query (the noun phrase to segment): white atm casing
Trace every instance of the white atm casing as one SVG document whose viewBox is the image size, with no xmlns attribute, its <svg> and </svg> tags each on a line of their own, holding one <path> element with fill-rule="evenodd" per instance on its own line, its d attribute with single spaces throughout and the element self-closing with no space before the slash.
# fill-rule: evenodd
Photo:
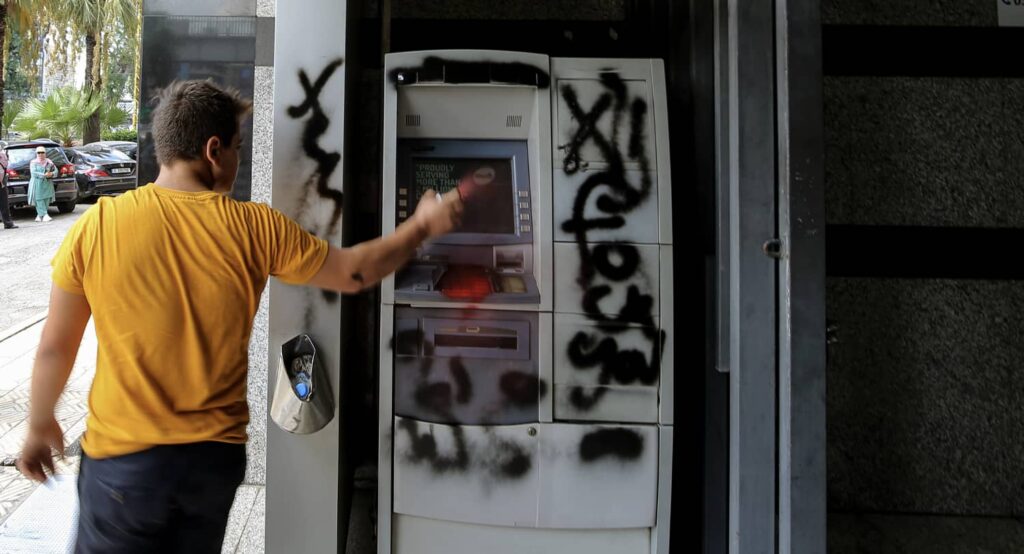
<svg viewBox="0 0 1024 554">
<path fill-rule="evenodd" d="M 418 68 L 429 58 L 471 63 L 521 63 L 541 69 L 550 75 L 549 87 L 494 83 L 417 82 L 413 84 L 384 83 L 383 234 L 395 230 L 397 145 L 400 139 L 527 140 L 534 224 L 533 271 L 541 296 L 536 305 L 453 302 L 396 302 L 394 277 L 382 284 L 379 423 L 378 554 L 566 552 L 660 554 L 668 553 L 673 444 L 672 425 L 673 408 L 671 190 L 664 71 L 660 60 L 553 59 L 537 54 L 485 51 L 432 51 L 389 54 L 385 61 L 385 76 L 397 68 Z M 580 154 L 590 167 L 572 176 L 563 170 L 566 142 L 578 127 L 559 91 L 571 83 L 581 104 L 588 106 L 601 92 L 601 73 L 617 73 L 625 84 L 630 98 L 641 98 L 647 104 L 643 150 L 649 154 L 653 191 L 620 230 L 592 232 L 587 242 L 619 242 L 633 246 L 642 255 L 635 286 L 654 301 L 651 312 L 654 331 L 664 331 L 657 382 L 606 386 L 568 365 L 563 352 L 574 334 L 597 325 L 580 308 L 579 261 L 573 236 L 559 228 L 569 218 L 576 189 L 589 172 L 604 168 L 600 153 L 584 147 Z M 511 441 L 523 446 L 533 464 L 519 481 L 493 479 L 473 461 L 466 472 L 438 472 L 406 460 L 414 434 L 400 431 L 408 422 L 396 413 L 394 393 L 396 313 L 432 309 L 510 310 L 536 313 L 535 347 L 540 383 L 537 422 L 512 425 L 414 423 L 439 451 L 456 451 L 459 442 L 487 451 Z M 590 432 L 628 429 L 644 448 L 642 454 L 631 462 L 607 459 L 588 464 L 579 464 L 581 440 Z M 573 388 L 603 387 L 610 389 L 600 410 L 576 413 L 568 399 Z M 626 294 L 613 286 L 613 292 L 601 301 L 602 310 L 621 305 Z M 628 346 L 642 326 L 629 324 L 620 337 Z M 598 119 L 596 127 L 613 136 L 610 117 Z M 623 168 L 629 177 L 643 169 L 629 159 Z"/>
</svg>

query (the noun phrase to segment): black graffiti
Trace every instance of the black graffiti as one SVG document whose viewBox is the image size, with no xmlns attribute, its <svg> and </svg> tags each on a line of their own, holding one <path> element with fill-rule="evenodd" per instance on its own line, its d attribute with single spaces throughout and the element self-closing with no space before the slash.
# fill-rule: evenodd
<svg viewBox="0 0 1024 554">
<path fill-rule="evenodd" d="M 639 267 L 640 258 L 638 250 L 630 245 L 622 243 L 612 243 L 608 244 L 597 244 L 592 251 L 592 260 L 595 270 L 599 273 L 614 281 L 624 281 L 633 275 Z M 617 254 L 622 260 L 616 264 L 612 262 L 612 253 Z"/>
<path fill-rule="evenodd" d="M 508 479 L 519 479 L 526 475 L 533 466 L 532 458 L 528 450 L 521 444 L 512 441 L 506 438 L 498 438 L 491 429 L 486 431 L 488 437 L 487 448 L 491 454 L 485 455 L 484 464 L 496 477 Z"/>
<path fill-rule="evenodd" d="M 519 407 L 528 407 L 537 405 L 538 401 L 546 394 L 547 386 L 545 382 L 534 375 L 516 370 L 508 370 L 502 374 L 499 380 L 499 388 L 510 404 Z"/>
<path fill-rule="evenodd" d="M 419 406 L 437 414 L 444 416 L 450 416 L 453 403 L 453 398 L 451 386 L 448 382 L 421 382 L 414 391 L 414 400 Z"/>
<path fill-rule="evenodd" d="M 583 387 L 573 387 L 570 391 L 570 395 L 569 399 L 571 404 L 579 411 L 588 411 L 594 408 L 597 404 L 608 392 L 608 387 L 600 386 L 595 388 L 588 394 Z"/>
<path fill-rule="evenodd" d="M 474 464 L 470 453 L 473 449 L 466 437 L 462 427 L 449 425 L 438 427 L 451 433 L 454 451 L 444 455 L 440 454 L 434 434 L 434 425 L 429 425 L 428 430 L 420 432 L 420 422 L 404 419 L 398 423 L 399 430 L 407 434 L 410 442 L 410 446 L 406 456 L 408 461 L 418 464 L 423 463 L 429 464 L 432 471 L 439 474 L 468 471 Z M 483 450 L 478 453 L 477 466 L 483 467 L 485 471 L 496 477 L 504 479 L 518 479 L 523 477 L 533 468 L 533 462 L 529 452 L 524 446 L 504 438 L 498 438 L 492 433 L 488 433 Z"/>
<path fill-rule="evenodd" d="M 468 441 L 461 425 L 468 422 L 458 420 L 454 412 L 458 406 L 471 404 L 478 388 L 473 381 L 474 370 L 459 356 L 448 358 L 449 381 L 431 381 L 435 350 L 433 343 L 421 328 L 399 330 L 388 344 L 396 356 L 419 358 L 419 377 L 414 387 L 412 400 L 420 411 L 430 413 L 429 419 L 437 418 L 438 427 L 430 426 L 431 431 L 421 433 L 420 421 L 402 419 L 398 427 L 408 435 L 411 447 L 406 459 L 413 463 L 426 464 L 436 473 L 463 472 L 472 467 L 479 469 L 482 476 L 498 480 L 516 480 L 527 476 L 534 466 L 533 456 L 529 448 L 508 438 L 497 435 L 487 424 L 487 419 L 497 413 L 510 408 L 527 409 L 538 406 L 540 399 L 547 394 L 548 384 L 534 374 L 512 368 L 503 370 L 498 378 L 499 399 L 491 405 L 478 407 L 485 436 L 473 443 Z M 450 428 L 455 451 L 444 455 L 440 454 L 433 434 L 435 430 L 442 432 Z M 475 312 L 467 312 L 465 316 L 477 316 Z M 398 408 L 395 413 L 402 416 L 402 409 Z"/>
<path fill-rule="evenodd" d="M 469 374 L 462 362 L 461 358 L 451 358 L 449 366 L 450 373 L 456 385 L 456 401 L 460 404 L 465 404 L 469 402 L 472 396 L 473 388 Z"/>
<path fill-rule="evenodd" d="M 622 428 L 601 429 L 587 433 L 581 440 L 579 448 L 579 456 L 583 462 L 593 462 L 607 456 L 613 456 L 623 460 L 634 460 L 640 457 L 643 451 L 644 440 L 642 435 L 633 430 Z"/>
<path fill-rule="evenodd" d="M 570 362 L 577 368 L 584 371 L 596 367 L 600 367 L 599 384 L 606 385 L 615 382 L 627 385 L 637 381 L 650 386 L 658 381 L 658 365 L 648 363 L 646 354 L 634 349 L 620 350 L 617 341 L 612 337 L 604 337 L 598 342 L 593 335 L 580 331 L 571 340 L 567 351 Z M 658 353 L 654 351 L 655 361 Z"/>
<path fill-rule="evenodd" d="M 627 87 L 619 75 L 610 71 L 599 75 L 604 90 L 587 110 L 582 107 L 575 89 L 570 84 L 560 88 L 561 95 L 578 126 L 568 143 L 560 146 L 565 152 L 563 170 L 568 176 L 587 169 L 582 153 L 585 145 L 593 143 L 599 151 L 605 167 L 588 176 L 579 187 L 574 199 L 571 218 L 562 224 L 563 231 L 573 234 L 580 259 L 580 270 L 577 281 L 583 291 L 581 306 L 586 316 L 597 323 L 597 332 L 581 332 L 576 334 L 568 346 L 568 357 L 575 368 L 585 371 L 600 367 L 599 386 L 590 391 L 578 386 L 570 390 L 569 401 L 578 410 L 587 411 L 596 407 L 609 390 L 606 385 L 640 383 L 650 385 L 657 383 L 665 334 L 657 331 L 654 320 L 654 299 L 629 281 L 640 273 L 641 257 L 638 247 L 621 241 L 590 245 L 590 231 L 620 229 L 625 226 L 627 215 L 650 197 L 653 187 L 649 157 L 645 149 L 647 103 L 641 98 L 629 99 Z M 640 325 L 650 345 L 648 353 L 633 349 L 620 350 L 616 336 L 629 329 L 628 325 Z M 614 316 L 610 318 L 600 306 L 601 301 L 615 291 L 611 285 L 594 283 L 598 276 L 626 289 L 626 301 Z M 626 159 L 639 166 L 639 183 L 631 183 L 626 173 Z M 629 117 L 629 138 L 624 155 L 620 143 L 620 131 L 625 117 Z M 595 196 L 594 204 L 601 213 L 600 217 L 586 217 L 585 210 Z M 604 117 L 611 117 L 610 133 L 606 134 L 598 126 Z"/>
<path fill-rule="evenodd" d="M 435 438 L 429 431 L 421 434 L 419 430 L 419 424 L 411 420 L 401 420 L 398 427 L 408 434 L 411 444 L 410 461 L 417 463 L 424 462 L 429 463 L 432 469 L 438 473 L 444 473 L 456 471 L 465 471 L 469 466 L 470 460 L 465 437 L 462 428 L 457 426 L 449 426 L 455 445 L 455 452 L 453 456 L 443 456 L 439 454 Z"/>
<path fill-rule="evenodd" d="M 326 152 L 319 144 L 319 138 L 326 133 L 331 123 L 320 103 L 320 94 L 327 83 L 336 71 L 343 63 L 343 59 L 336 59 L 325 67 L 315 81 L 311 83 L 305 70 L 300 70 L 298 75 L 300 83 L 305 94 L 305 99 L 300 105 L 288 107 L 287 114 L 293 119 L 299 119 L 308 113 L 312 114 L 303 130 L 301 144 L 304 154 L 316 162 L 316 168 L 306 185 L 315 185 L 315 193 L 322 198 L 331 201 L 334 205 L 328 228 L 326 232 L 327 236 L 333 235 L 340 220 L 343 208 L 343 192 L 329 188 L 329 180 L 341 162 L 341 152 Z"/>
<path fill-rule="evenodd" d="M 520 478 L 526 474 L 532 467 L 532 463 L 531 458 L 523 451 L 521 450 L 512 454 L 500 467 L 500 471 L 502 475 L 511 478 Z"/>
<path fill-rule="evenodd" d="M 424 60 L 422 66 L 392 69 L 387 76 L 393 86 L 401 86 L 425 82 L 442 82 L 450 84 L 480 84 L 495 83 L 534 86 L 546 90 L 550 85 L 550 75 L 541 69 L 527 64 L 517 62 L 511 63 L 484 61 L 461 61 L 444 59 L 439 57 L 429 57 Z"/>
<path fill-rule="evenodd" d="M 423 333 L 419 328 L 400 331 L 393 336 L 389 344 L 389 346 L 396 354 L 410 356 L 418 355 L 419 351 L 419 346 L 423 341 Z"/>
</svg>

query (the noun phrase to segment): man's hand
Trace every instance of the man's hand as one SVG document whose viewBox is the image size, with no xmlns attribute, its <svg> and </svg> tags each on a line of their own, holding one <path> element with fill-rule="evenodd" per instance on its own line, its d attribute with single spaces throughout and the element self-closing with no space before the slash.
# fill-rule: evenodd
<svg viewBox="0 0 1024 554">
<path fill-rule="evenodd" d="M 54 458 L 54 449 L 59 457 L 63 458 L 64 447 L 63 432 L 55 418 L 51 415 L 47 421 L 32 422 L 21 455 L 16 464 L 20 472 L 31 480 L 42 482 L 47 481 L 47 470 L 51 475 L 55 473 Z"/>
<path fill-rule="evenodd" d="M 445 194 L 439 196 L 432 190 L 427 191 L 422 197 L 412 218 L 426 231 L 429 238 L 436 237 L 448 233 L 459 225 L 463 209 L 463 205 L 458 189 L 454 189 Z"/>
</svg>

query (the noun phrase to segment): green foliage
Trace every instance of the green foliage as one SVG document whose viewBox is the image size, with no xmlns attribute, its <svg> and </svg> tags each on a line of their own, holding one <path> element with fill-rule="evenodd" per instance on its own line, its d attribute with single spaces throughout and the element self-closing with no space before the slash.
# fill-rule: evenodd
<svg viewBox="0 0 1024 554">
<path fill-rule="evenodd" d="M 6 99 L 18 99 L 27 98 L 37 83 L 31 81 L 27 68 L 19 62 L 24 48 L 22 34 L 14 27 L 8 25 L 8 61 L 14 63 L 5 63 L 4 68 L 4 83 L 3 94 Z"/>
<path fill-rule="evenodd" d="M 12 127 L 15 120 L 22 110 L 24 102 L 19 100 L 9 100 L 5 102 L 2 122 L 1 124 L 5 135 Z"/>
<path fill-rule="evenodd" d="M 14 120 L 14 129 L 28 134 L 30 138 L 47 137 L 58 141 L 67 146 L 71 146 L 75 139 L 81 136 L 81 130 L 85 120 L 102 107 L 103 101 L 100 97 L 90 98 L 87 93 L 71 88 L 63 88 L 54 92 L 44 99 L 31 99 L 26 101 L 20 114 Z"/>
<path fill-rule="evenodd" d="M 112 130 L 101 133 L 101 140 L 106 141 L 122 141 L 137 142 L 137 133 L 135 129 L 124 129 L 120 130 Z"/>
<path fill-rule="evenodd" d="M 100 110 L 100 120 L 101 130 L 115 129 L 126 125 L 129 121 L 131 116 L 127 111 L 117 106 L 114 101 L 108 100 L 101 105 Z"/>
</svg>

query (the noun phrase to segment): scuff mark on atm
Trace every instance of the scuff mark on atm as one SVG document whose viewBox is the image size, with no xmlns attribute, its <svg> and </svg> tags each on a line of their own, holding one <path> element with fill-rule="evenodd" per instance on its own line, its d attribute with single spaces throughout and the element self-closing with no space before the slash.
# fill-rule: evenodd
<svg viewBox="0 0 1024 554">
<path fill-rule="evenodd" d="M 613 456 L 623 460 L 634 460 L 640 457 L 643 451 L 644 441 L 643 436 L 633 430 L 622 428 L 611 428 L 598 430 L 585 434 L 580 443 L 579 452 L 580 457 L 583 462 L 593 462 L 608 456 Z"/>
<path fill-rule="evenodd" d="M 329 187 L 330 179 L 341 161 L 341 152 L 327 152 L 319 144 L 319 140 L 330 127 L 331 122 L 324 111 L 320 101 L 320 95 L 329 80 L 344 61 L 340 58 L 329 63 L 312 84 L 305 70 L 300 70 L 298 75 L 300 84 L 305 94 L 305 100 L 298 105 L 289 107 L 286 114 L 293 119 L 298 119 L 312 113 L 303 130 L 301 144 L 304 154 L 316 163 L 316 168 L 306 182 L 306 191 L 304 200 L 308 200 L 311 187 L 315 190 L 316 195 L 333 203 L 333 210 L 325 233 L 315 233 L 321 236 L 333 236 L 341 217 L 343 206 L 343 192 Z M 323 229 L 317 226 L 318 231 Z M 307 205 L 305 201 L 301 205 Z"/>
<path fill-rule="evenodd" d="M 597 332 L 578 332 L 568 346 L 568 356 L 575 369 L 586 371 L 600 367 L 599 386 L 588 392 L 584 387 L 574 387 L 569 394 L 569 402 L 581 412 L 597 408 L 612 382 L 629 385 L 637 381 L 646 385 L 657 383 L 665 333 L 658 331 L 653 318 L 654 298 L 649 294 L 643 294 L 635 281 L 648 278 L 642 274 L 640 250 L 631 244 L 615 241 L 590 245 L 589 231 L 622 229 L 625 225 L 627 215 L 650 198 L 653 185 L 649 155 L 645 149 L 647 103 L 642 97 L 629 101 L 627 87 L 619 74 L 605 71 L 599 77 L 604 90 L 587 110 L 581 106 L 577 92 L 572 85 L 561 86 L 560 93 L 578 126 L 568 142 L 558 148 L 565 150 L 563 172 L 570 175 L 589 169 L 581 156 L 584 146 L 593 142 L 607 166 L 586 177 L 574 197 L 572 217 L 561 225 L 563 230 L 573 234 L 580 258 L 580 273 L 576 279 L 583 291 L 580 303 L 586 316 L 597 323 Z M 620 350 L 616 335 L 627 329 L 629 324 L 642 326 L 644 335 L 650 344 L 649 354 L 635 349 Z M 626 300 L 613 318 L 601 307 L 601 301 L 616 291 L 625 286 Z M 615 438 L 619 435 L 588 435 L 584 440 L 588 454 L 598 451 L 596 446 L 602 439 Z M 624 168 L 627 160 L 639 166 L 639 182 L 631 183 Z M 628 115 L 629 137 L 625 154 L 621 149 L 619 133 Z M 595 206 L 603 214 L 599 217 L 587 217 L 584 211 L 598 191 Z M 599 127 L 599 122 L 606 116 L 611 117 L 611 130 L 608 136 Z M 612 284 L 595 283 L 598 277 Z"/>
<path fill-rule="evenodd" d="M 469 61 L 451 60 L 433 56 L 425 58 L 422 65 L 414 67 L 392 69 L 388 74 L 389 82 L 395 87 L 425 82 L 442 82 L 450 84 L 486 84 L 490 83 L 535 86 L 542 90 L 550 87 L 550 76 L 546 71 L 528 64 L 517 62 Z"/>
</svg>

